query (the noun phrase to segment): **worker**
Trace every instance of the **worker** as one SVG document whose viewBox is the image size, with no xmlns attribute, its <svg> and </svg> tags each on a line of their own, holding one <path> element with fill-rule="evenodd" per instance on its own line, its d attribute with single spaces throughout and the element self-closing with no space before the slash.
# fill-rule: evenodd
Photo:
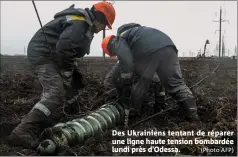
<svg viewBox="0 0 238 157">
<path fill-rule="evenodd" d="M 105 93 L 106 99 L 106 101 L 111 100 L 115 100 L 118 96 L 120 97 L 122 93 L 121 92 L 121 86 L 120 88 L 121 83 L 119 78 L 120 74 L 120 65 L 118 60 L 117 63 L 117 64 L 113 66 L 111 70 L 106 76 L 104 82 L 104 87 L 106 91 Z M 154 107 L 154 113 L 156 113 L 160 111 L 165 108 L 166 103 L 165 102 L 165 90 L 161 83 L 159 78 L 157 74 L 155 73 L 153 77 L 154 87 L 155 94 L 154 96 L 155 100 Z M 128 23 L 130 24 L 126 24 L 122 27 L 119 27 L 118 31 L 117 29 L 117 35 L 120 36 L 122 35 L 125 29 L 127 29 L 127 27 L 130 27 L 135 26 L 133 27 L 140 26 L 140 25 L 136 23 Z M 135 70 L 135 75 L 133 79 L 133 83 L 137 82 L 138 80 L 138 76 Z M 150 96 L 146 93 L 144 101 L 148 101 L 149 97 Z"/>
<path fill-rule="evenodd" d="M 104 79 L 105 96 L 105 100 L 106 102 L 113 101 L 121 98 L 119 97 L 122 96 L 121 83 L 119 77 L 120 79 L 120 67 L 119 60 L 111 69 Z M 157 74 L 155 73 L 152 80 L 154 84 L 154 94 L 155 102 L 153 106 L 154 108 L 154 113 L 156 113 L 160 111 L 165 108 L 166 105 L 165 100 L 165 90 L 163 86 L 162 86 L 159 78 Z M 144 97 L 145 97 L 144 101 L 148 102 L 150 95 L 146 93 L 145 93 Z M 133 84 L 137 82 L 138 81 L 138 77 L 134 77 L 133 82 Z"/>
<path fill-rule="evenodd" d="M 112 57 L 117 57 L 120 63 L 120 74 L 119 78 L 123 85 L 122 86 L 123 93 L 128 93 L 123 95 L 124 98 L 122 103 L 133 112 L 139 114 L 141 111 L 141 107 L 144 93 L 147 93 L 150 84 L 153 76 L 155 72 L 156 72 L 160 79 L 162 84 L 165 88 L 169 95 L 171 95 L 183 108 L 186 112 L 185 113 L 186 118 L 191 121 L 198 121 L 199 119 L 197 112 L 197 108 L 196 101 L 191 91 L 187 86 L 183 80 L 180 68 L 179 60 L 177 55 L 178 51 L 174 43 L 170 37 L 161 31 L 157 29 L 139 25 L 141 24 L 130 23 L 121 26 L 117 29 L 122 32 L 121 35 L 110 35 L 105 38 L 102 43 L 103 51 L 107 54 Z M 132 85 L 133 75 L 134 70 L 139 74 L 140 78 L 136 84 Z"/>
<path fill-rule="evenodd" d="M 8 139 L 11 144 L 18 145 L 29 148 L 36 148 L 38 144 L 38 138 L 41 132 L 47 127 L 54 111 L 63 104 L 66 92 L 72 88 L 72 84 L 76 84 L 81 78 L 81 74 L 77 69 L 75 64 L 75 58 L 80 58 L 90 53 L 90 47 L 93 36 L 107 27 L 111 29 L 115 19 L 115 11 L 111 3 L 105 2 L 99 2 L 94 4 L 91 8 L 80 9 L 76 8 L 72 5 L 68 8 L 55 14 L 53 20 L 43 26 L 43 32 L 42 29 L 37 31 L 29 43 L 27 53 L 28 60 L 33 66 L 38 74 L 38 78 L 43 88 L 43 93 L 39 102 L 37 102 L 30 112 L 23 118 L 21 122 L 12 132 Z M 71 81 L 76 80 L 74 83 Z"/>
</svg>

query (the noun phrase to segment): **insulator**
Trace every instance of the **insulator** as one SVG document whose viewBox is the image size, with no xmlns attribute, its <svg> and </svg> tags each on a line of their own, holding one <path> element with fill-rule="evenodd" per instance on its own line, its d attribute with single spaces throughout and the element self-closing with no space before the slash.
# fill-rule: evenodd
<svg viewBox="0 0 238 157">
<path fill-rule="evenodd" d="M 41 154 L 51 154 L 55 153 L 57 149 L 61 146 L 67 145 L 70 146 L 74 146 L 78 144 L 83 144 L 88 138 L 97 136 L 98 135 L 114 127 L 119 124 L 123 123 L 124 121 L 125 115 L 123 107 L 121 105 L 117 104 L 109 105 L 111 104 L 106 104 L 101 107 L 101 108 L 90 114 L 84 117 L 72 120 L 65 123 L 59 123 L 54 126 L 55 127 L 45 129 L 41 136 L 42 141 L 39 145 L 37 149 L 37 151 Z"/>
</svg>

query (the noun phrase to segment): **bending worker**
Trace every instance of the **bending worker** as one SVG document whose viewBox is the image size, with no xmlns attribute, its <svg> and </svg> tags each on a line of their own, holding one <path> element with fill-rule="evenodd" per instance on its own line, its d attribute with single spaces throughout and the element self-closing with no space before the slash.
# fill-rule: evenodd
<svg viewBox="0 0 238 157">
<path fill-rule="evenodd" d="M 44 33 L 40 28 L 36 33 L 31 40 L 28 46 L 27 54 L 28 60 L 36 70 L 38 74 L 38 78 L 43 88 L 43 95 L 40 101 L 36 103 L 30 112 L 24 117 L 19 125 L 14 129 L 9 138 L 9 142 L 25 147 L 32 148 L 36 148 L 38 144 L 37 138 L 44 129 L 48 126 L 52 113 L 63 104 L 66 92 L 72 88 L 72 84 L 78 85 L 76 81 L 73 83 L 73 79 L 79 81 L 81 75 L 74 65 L 75 58 L 80 58 L 90 53 L 90 47 L 94 34 L 99 32 L 107 26 L 111 29 L 115 19 L 115 11 L 112 5 L 107 2 L 99 2 L 94 4 L 91 9 L 87 8 L 83 9 L 76 9 L 73 5 L 63 11 L 56 13 L 53 20 L 43 26 Z"/>
<path fill-rule="evenodd" d="M 117 57 L 120 63 L 120 79 L 123 84 L 123 93 L 125 90 L 124 98 L 122 103 L 129 108 L 133 110 L 137 113 L 141 113 L 141 106 L 144 94 L 147 93 L 150 84 L 154 74 L 156 72 L 160 79 L 162 84 L 165 88 L 168 93 L 181 105 L 186 112 L 186 117 L 188 120 L 195 121 L 199 120 L 197 112 L 197 108 L 196 101 L 190 89 L 186 85 L 182 77 L 179 61 L 177 54 L 178 50 L 172 40 L 164 33 L 159 30 L 137 24 L 132 23 L 130 24 L 123 25 L 117 30 L 122 32 L 120 36 L 110 35 L 103 39 L 102 45 L 103 51 L 112 57 L 118 56 Z M 137 83 L 132 86 L 133 74 L 135 70 L 140 77 Z"/>
<path fill-rule="evenodd" d="M 104 87 L 106 91 L 105 93 L 106 99 L 106 101 L 110 100 L 114 100 L 118 98 L 119 95 L 119 98 L 123 95 L 121 87 L 120 76 L 120 65 L 118 60 L 117 64 L 115 64 L 106 76 L 104 82 Z M 154 84 L 155 96 L 154 111 L 155 113 L 161 111 L 165 106 L 165 90 L 163 86 L 162 86 L 159 78 L 157 74 L 155 73 L 152 80 Z M 122 30 L 121 27 L 118 29 L 117 34 L 119 36 L 123 34 L 123 30 L 128 27 L 137 26 L 139 26 L 139 24 L 134 23 L 124 24 Z M 137 82 L 138 80 L 138 75 L 135 70 L 134 74 L 136 75 L 133 78 L 133 83 Z M 149 95 L 146 93 L 144 101 L 148 101 L 149 99 Z"/>
</svg>

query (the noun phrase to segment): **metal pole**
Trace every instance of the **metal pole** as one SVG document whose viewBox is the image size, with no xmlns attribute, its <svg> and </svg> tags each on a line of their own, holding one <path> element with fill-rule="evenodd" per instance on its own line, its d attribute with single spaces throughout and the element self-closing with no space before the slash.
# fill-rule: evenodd
<svg viewBox="0 0 238 157">
<path fill-rule="evenodd" d="M 221 40 L 221 36 L 222 26 L 222 22 L 228 22 L 229 24 L 229 20 L 223 20 L 222 17 L 222 7 L 220 7 L 220 16 L 218 21 L 212 21 L 215 22 L 219 22 L 219 30 L 217 30 L 214 32 L 219 31 L 219 47 L 218 45 L 219 51 L 219 59 L 221 56 L 221 44 L 222 46 Z"/>
<path fill-rule="evenodd" d="M 103 31 L 103 40 L 106 36 L 106 29 L 107 31 L 106 27 Z M 104 61 L 105 59 L 105 52 L 102 52 L 103 56 Z M 110 2 L 112 5 L 116 2 L 113 0 L 114 1 Z M 101 1 L 105 1 L 107 0 L 103 0 Z"/>
<path fill-rule="evenodd" d="M 220 8 L 220 14 L 219 27 L 219 59 L 221 55 L 221 30 L 222 24 L 221 26 L 222 20 L 222 8 Z"/>
<path fill-rule="evenodd" d="M 106 34 L 106 30 L 104 28 L 103 33 L 103 40 L 105 38 Z M 105 52 L 103 50 L 102 54 L 103 52 L 103 58 L 105 61 Z"/>
<path fill-rule="evenodd" d="M 106 35 L 106 27 L 103 31 L 103 38 L 102 41 L 105 37 Z M 106 52 L 102 51 L 103 55 L 103 59 L 105 60 L 105 53 Z M 106 0 L 102 0 L 104 1 Z"/>
<path fill-rule="evenodd" d="M 225 47 L 224 38 L 224 34 L 222 37 L 222 45 L 221 49 L 222 53 L 222 57 L 226 56 L 225 55 Z"/>
<path fill-rule="evenodd" d="M 206 47 L 207 44 L 205 42 L 204 49 L 203 57 L 205 57 Z"/>
<path fill-rule="evenodd" d="M 51 48 L 46 37 L 42 24 L 37 10 L 36 6 L 34 2 L 34 0 L 32 0 L 33 5 L 38 18 L 38 20 L 40 24 L 42 32 L 43 32 L 46 43 L 47 44 L 50 51 L 51 53 Z"/>
</svg>

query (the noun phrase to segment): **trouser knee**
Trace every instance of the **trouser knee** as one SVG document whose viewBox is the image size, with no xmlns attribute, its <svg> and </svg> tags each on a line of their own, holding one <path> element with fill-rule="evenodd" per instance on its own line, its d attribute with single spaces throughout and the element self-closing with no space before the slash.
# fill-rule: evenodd
<svg viewBox="0 0 238 157">
<path fill-rule="evenodd" d="M 52 90 L 46 93 L 43 93 L 41 100 L 38 102 L 42 104 L 52 112 L 53 111 L 58 107 L 62 105 L 63 105 L 64 101 L 65 101 L 65 97 L 66 91 L 62 89 L 58 90 Z"/>
<path fill-rule="evenodd" d="M 190 99 L 194 98 L 194 96 L 191 90 L 185 85 L 180 85 L 182 86 L 179 86 L 175 88 L 174 87 L 171 91 L 171 89 L 168 91 L 171 96 L 177 101 L 180 102 Z"/>
</svg>

